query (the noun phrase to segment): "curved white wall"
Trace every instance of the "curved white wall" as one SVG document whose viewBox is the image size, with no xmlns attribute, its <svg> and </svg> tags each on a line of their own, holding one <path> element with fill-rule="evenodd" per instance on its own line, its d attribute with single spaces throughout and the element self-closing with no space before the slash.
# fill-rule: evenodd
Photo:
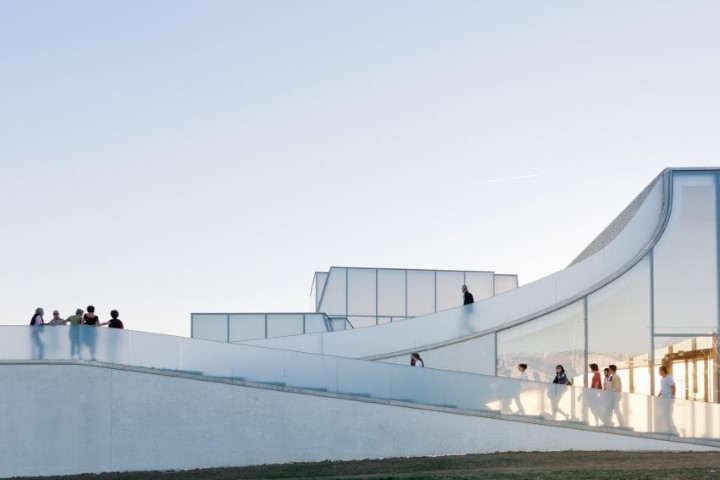
<svg viewBox="0 0 720 480">
<path fill-rule="evenodd" d="M 521 451 L 568 450 L 582 446 L 582 450 L 717 450 L 710 447 L 652 439 L 510 421 L 424 409 L 292 393 L 109 368 L 78 365 L 5 365 L 0 368 L 0 383 L 3 387 L 3 400 L 0 404 L 0 477 L 40 475 L 56 475 L 116 471 L 183 469 L 310 461 Z"/>
</svg>

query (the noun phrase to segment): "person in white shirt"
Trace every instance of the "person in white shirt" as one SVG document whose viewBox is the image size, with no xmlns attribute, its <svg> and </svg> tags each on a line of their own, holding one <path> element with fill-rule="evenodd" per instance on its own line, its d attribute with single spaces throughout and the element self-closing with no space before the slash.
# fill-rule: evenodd
<svg viewBox="0 0 720 480">
<path fill-rule="evenodd" d="M 659 399 L 655 407 L 655 420 L 654 431 L 657 433 L 663 433 L 673 435 L 679 435 L 678 430 L 674 422 L 673 414 L 674 406 L 674 400 L 676 393 L 676 386 L 673 377 L 668 374 L 668 370 L 666 366 L 659 366 L 659 373 L 662 378 L 660 384 L 660 391 L 658 394 Z"/>
<path fill-rule="evenodd" d="M 413 352 L 411 355 L 411 359 L 410 364 L 411 366 L 420 367 L 424 367 L 424 362 L 420 356 L 418 352 Z"/>
<path fill-rule="evenodd" d="M 660 389 L 658 396 L 662 398 L 675 398 L 676 392 L 676 386 L 674 380 L 672 376 L 668 375 L 667 367 L 663 366 L 659 366 L 659 373 L 662 378 L 661 380 Z"/>
</svg>

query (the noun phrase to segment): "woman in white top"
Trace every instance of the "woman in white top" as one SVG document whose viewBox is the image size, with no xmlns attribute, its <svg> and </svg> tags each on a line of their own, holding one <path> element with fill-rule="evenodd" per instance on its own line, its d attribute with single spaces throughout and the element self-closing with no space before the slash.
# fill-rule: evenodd
<svg viewBox="0 0 720 480">
<path fill-rule="evenodd" d="M 522 380 L 528 380 L 527 374 L 526 372 L 527 368 L 527 364 L 523 363 L 519 363 L 517 368 L 520 373 L 520 377 L 518 377 Z"/>
<path fill-rule="evenodd" d="M 424 362 L 420 356 L 418 352 L 413 352 L 411 355 L 410 365 L 413 366 L 420 367 L 424 367 Z"/>
</svg>

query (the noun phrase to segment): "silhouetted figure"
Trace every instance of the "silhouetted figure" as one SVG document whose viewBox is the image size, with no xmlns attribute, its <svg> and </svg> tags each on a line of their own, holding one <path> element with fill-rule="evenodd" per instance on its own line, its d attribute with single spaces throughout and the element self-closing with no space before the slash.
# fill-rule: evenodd
<svg viewBox="0 0 720 480">
<path fill-rule="evenodd" d="M 466 305 L 474 303 L 474 299 L 473 295 L 469 292 L 466 285 L 462 285 L 461 289 L 463 293 L 463 305 Z"/>
</svg>

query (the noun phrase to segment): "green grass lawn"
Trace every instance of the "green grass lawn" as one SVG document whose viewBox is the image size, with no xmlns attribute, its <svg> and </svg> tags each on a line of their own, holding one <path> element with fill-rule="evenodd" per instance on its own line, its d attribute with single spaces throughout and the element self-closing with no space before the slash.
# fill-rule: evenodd
<svg viewBox="0 0 720 480">
<path fill-rule="evenodd" d="M 446 457 L 430 457 L 338 462 L 300 463 L 293 464 L 167 472 L 120 473 L 58 477 L 53 478 L 88 480 L 191 480 L 280 479 L 303 478 L 338 479 L 496 479 L 500 480 L 541 479 L 565 480 L 600 479 L 642 480 L 677 479 L 681 480 L 720 479 L 720 453 L 687 453 L 569 452 L 503 453 Z"/>
</svg>

